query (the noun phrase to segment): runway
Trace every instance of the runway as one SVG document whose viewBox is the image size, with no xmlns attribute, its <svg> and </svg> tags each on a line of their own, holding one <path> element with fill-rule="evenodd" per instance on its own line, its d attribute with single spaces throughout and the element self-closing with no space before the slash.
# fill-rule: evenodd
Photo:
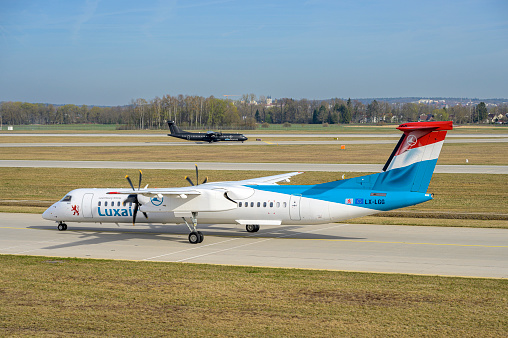
<svg viewBox="0 0 508 338">
<path fill-rule="evenodd" d="M 330 224 L 307 226 L 264 227 L 256 234 L 247 233 L 243 228 L 231 225 L 199 226 L 205 235 L 205 241 L 198 245 L 188 244 L 186 227 L 179 225 L 102 225 L 90 223 L 70 224 L 68 231 L 58 231 L 54 222 L 43 220 L 39 214 L 10 214 L 2 213 L 0 217 L 0 254 L 31 255 L 149 261 L 181 262 L 295 268 L 376 272 L 481 277 L 508 278 L 508 229 L 488 229 L 394 226 L 372 225 Z"/>
<path fill-rule="evenodd" d="M 385 164 L 327 164 L 305 163 L 235 163 L 213 162 L 149 162 L 117 161 L 63 161 L 41 160 L 0 160 L 0 167 L 19 167 L 42 168 L 96 168 L 119 169 L 163 169 L 174 170 L 178 169 L 189 170 L 194 170 L 194 164 L 197 164 L 201 170 L 239 170 L 262 171 L 285 171 L 289 172 L 298 171 L 310 172 L 314 171 L 335 172 L 380 172 Z M 454 173 L 461 174 L 465 173 L 484 174 L 508 174 L 508 166 L 484 165 L 437 165 L 434 173 Z"/>
</svg>

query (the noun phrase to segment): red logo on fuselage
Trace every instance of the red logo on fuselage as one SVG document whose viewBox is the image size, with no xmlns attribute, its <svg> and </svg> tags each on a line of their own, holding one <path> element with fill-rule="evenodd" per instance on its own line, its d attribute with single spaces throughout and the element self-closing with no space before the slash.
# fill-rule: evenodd
<svg viewBox="0 0 508 338">
<path fill-rule="evenodd" d="M 73 212 L 73 215 L 78 215 L 79 217 L 79 206 L 77 205 L 75 205 L 71 207 L 71 211 Z"/>
</svg>

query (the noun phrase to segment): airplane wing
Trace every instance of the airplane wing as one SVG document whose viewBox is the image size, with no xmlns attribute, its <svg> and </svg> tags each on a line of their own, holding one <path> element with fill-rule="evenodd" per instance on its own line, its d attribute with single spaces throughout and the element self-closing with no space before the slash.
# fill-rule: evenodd
<svg viewBox="0 0 508 338">
<path fill-rule="evenodd" d="M 137 193 L 147 197 L 152 197 L 173 196 L 177 196 L 183 198 L 187 198 L 187 196 L 189 196 L 194 197 L 203 194 L 199 191 L 186 188 L 178 189 L 166 189 L 162 188 L 160 189 L 150 189 L 137 191 Z"/>
<path fill-rule="evenodd" d="M 137 190 L 131 191 L 133 190 L 111 191 L 106 194 L 137 194 L 148 197 L 176 196 L 182 197 L 183 198 L 187 198 L 187 196 L 193 196 L 191 197 L 197 196 L 202 194 L 202 192 L 189 188 L 172 188 L 168 189 L 162 188 L 148 189 L 143 189 Z"/>
<path fill-rule="evenodd" d="M 304 173 L 302 172 L 293 172 L 289 173 L 258 178 L 249 179 L 240 181 L 236 181 L 233 183 L 240 185 L 275 185 L 279 182 L 284 181 L 289 182 L 291 177 Z"/>
</svg>

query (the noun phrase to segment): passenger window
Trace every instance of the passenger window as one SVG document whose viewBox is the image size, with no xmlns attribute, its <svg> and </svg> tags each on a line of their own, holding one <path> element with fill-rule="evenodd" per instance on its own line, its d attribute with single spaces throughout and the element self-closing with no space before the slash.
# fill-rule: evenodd
<svg viewBox="0 0 508 338">
<path fill-rule="evenodd" d="M 72 197 L 71 195 L 67 195 L 61 200 L 64 202 L 70 202 L 72 198 Z"/>
<path fill-rule="evenodd" d="M 286 208 L 287 207 L 287 203 L 285 202 L 283 202 L 283 207 Z"/>
<path fill-rule="evenodd" d="M 260 202 L 257 202 L 257 206 L 259 209 L 260 205 Z"/>
<path fill-rule="evenodd" d="M 98 206 L 101 206 L 101 201 L 99 201 L 98 204 Z"/>
<path fill-rule="evenodd" d="M 267 206 L 267 202 L 263 202 L 263 207 L 266 207 Z"/>
<path fill-rule="evenodd" d="M 106 200 L 105 202 L 105 206 L 108 206 L 108 202 Z"/>
<path fill-rule="evenodd" d="M 245 202 L 245 207 L 248 207 L 249 203 L 247 202 Z"/>
<path fill-rule="evenodd" d="M 242 202 L 239 202 L 238 205 L 240 207 L 242 207 Z"/>
<path fill-rule="evenodd" d="M 273 206 L 273 202 L 270 202 L 270 208 L 274 207 Z"/>
<path fill-rule="evenodd" d="M 118 207 L 120 207 L 120 201 L 118 201 L 117 204 Z"/>
<path fill-rule="evenodd" d="M 251 202 L 251 205 L 249 206 L 254 207 L 254 202 Z"/>
<path fill-rule="evenodd" d="M 280 202 L 277 202 L 276 205 L 277 208 L 281 207 L 280 206 Z"/>
</svg>

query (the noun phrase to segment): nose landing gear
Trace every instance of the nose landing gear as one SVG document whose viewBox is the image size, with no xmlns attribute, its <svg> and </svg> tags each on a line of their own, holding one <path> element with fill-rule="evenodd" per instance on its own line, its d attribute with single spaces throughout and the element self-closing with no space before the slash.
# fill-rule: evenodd
<svg viewBox="0 0 508 338">
<path fill-rule="evenodd" d="M 63 223 L 64 222 L 59 222 L 59 223 L 57 227 L 59 231 L 63 231 L 67 230 L 67 224 Z"/>
</svg>

